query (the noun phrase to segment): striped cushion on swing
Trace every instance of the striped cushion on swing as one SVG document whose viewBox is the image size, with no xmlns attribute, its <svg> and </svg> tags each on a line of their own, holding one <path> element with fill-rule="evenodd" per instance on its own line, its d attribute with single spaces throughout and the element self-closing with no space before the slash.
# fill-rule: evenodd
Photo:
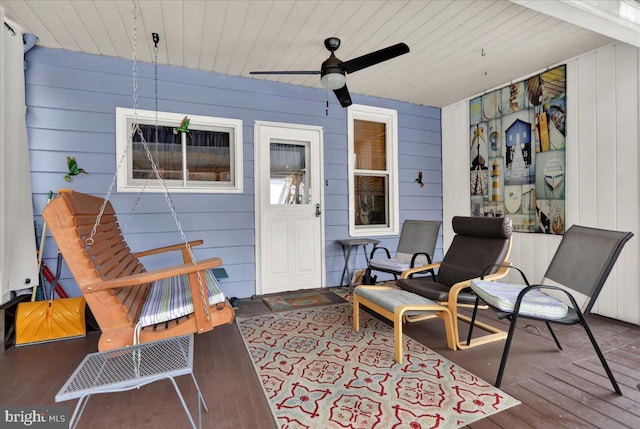
<svg viewBox="0 0 640 429">
<path fill-rule="evenodd" d="M 188 275 L 182 275 L 152 282 L 150 289 L 140 314 L 139 321 L 142 327 L 153 325 L 182 317 L 191 314 L 194 310 L 191 291 L 189 287 L 189 282 Z M 208 290 L 209 305 L 214 305 L 225 301 L 225 297 L 216 278 L 211 270 L 205 270 L 202 279 Z"/>
</svg>

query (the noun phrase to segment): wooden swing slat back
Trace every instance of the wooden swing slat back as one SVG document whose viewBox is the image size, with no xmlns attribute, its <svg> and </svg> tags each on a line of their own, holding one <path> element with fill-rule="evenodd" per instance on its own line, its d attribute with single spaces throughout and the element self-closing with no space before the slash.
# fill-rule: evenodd
<svg viewBox="0 0 640 429">
<path fill-rule="evenodd" d="M 203 333 L 218 325 L 233 322 L 234 312 L 229 302 L 208 307 L 209 321 L 203 303 L 201 289 L 198 283 L 196 272 L 221 265 L 221 258 L 212 258 L 193 264 L 184 243 L 136 253 L 132 253 L 121 232 L 112 206 L 108 201 L 90 246 L 85 241 L 91 234 L 104 199 L 77 192 L 65 192 L 49 203 L 43 211 L 43 217 L 102 332 L 99 344 L 100 351 L 132 345 L 134 329 L 152 281 L 171 277 L 182 274 L 189 274 L 195 312 L 180 319 L 144 328 L 140 331 L 140 342 L 147 342 L 192 333 Z M 148 272 L 138 258 L 173 250 L 181 250 L 185 264 Z M 190 242 L 191 246 L 202 244 L 202 240 Z"/>
</svg>

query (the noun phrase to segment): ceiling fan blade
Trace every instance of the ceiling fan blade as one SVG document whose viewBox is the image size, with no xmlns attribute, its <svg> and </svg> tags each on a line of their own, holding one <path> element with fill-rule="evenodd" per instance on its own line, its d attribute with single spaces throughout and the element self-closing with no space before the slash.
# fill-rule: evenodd
<svg viewBox="0 0 640 429">
<path fill-rule="evenodd" d="M 320 71 L 251 71 L 250 74 L 253 75 L 261 74 L 264 75 L 273 75 L 277 74 L 288 75 L 317 75 L 321 73 Z"/>
<path fill-rule="evenodd" d="M 398 44 L 390 46 L 350 60 L 343 62 L 341 67 L 346 73 L 351 73 L 382 62 L 391 59 L 409 52 L 409 47 L 404 43 L 398 43 Z"/>
<path fill-rule="evenodd" d="M 335 94 L 342 107 L 347 107 L 351 105 L 352 101 L 348 90 L 346 85 L 342 86 L 344 87 L 334 90 L 334 94 Z"/>
</svg>

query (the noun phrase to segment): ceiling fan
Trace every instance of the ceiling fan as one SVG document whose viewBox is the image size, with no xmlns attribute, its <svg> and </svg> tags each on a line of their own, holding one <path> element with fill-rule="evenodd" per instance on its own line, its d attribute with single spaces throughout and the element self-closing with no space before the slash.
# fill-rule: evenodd
<svg viewBox="0 0 640 429">
<path fill-rule="evenodd" d="M 249 74 L 256 75 L 286 74 L 293 75 L 320 74 L 322 85 L 329 90 L 333 90 L 343 108 L 353 104 L 346 85 L 346 75 L 407 53 L 409 52 L 409 47 L 404 43 L 399 43 L 364 55 L 344 62 L 337 58 L 334 53 L 340 47 L 340 39 L 336 37 L 331 37 L 324 40 L 324 45 L 331 53 L 330 57 L 322 63 L 320 70 L 306 71 L 253 71 Z"/>
</svg>

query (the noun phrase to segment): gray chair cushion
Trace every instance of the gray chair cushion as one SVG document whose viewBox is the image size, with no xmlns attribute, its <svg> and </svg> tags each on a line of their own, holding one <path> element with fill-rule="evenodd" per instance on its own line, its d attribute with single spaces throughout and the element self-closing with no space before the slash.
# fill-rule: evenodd
<svg viewBox="0 0 640 429">
<path fill-rule="evenodd" d="M 411 268 L 410 263 L 401 260 L 393 259 L 371 259 L 369 264 L 372 269 L 385 270 L 398 272 L 402 272 Z"/>
<path fill-rule="evenodd" d="M 402 305 L 433 305 L 438 304 L 434 301 L 401 289 L 383 289 L 362 287 L 358 287 L 353 290 L 355 294 L 391 312 L 395 312 L 396 308 Z M 426 311 L 410 310 L 403 313 L 408 316 L 440 313 L 438 311 Z"/>
<path fill-rule="evenodd" d="M 495 308 L 509 313 L 513 312 L 518 295 L 527 285 L 510 284 L 477 280 L 471 280 L 471 287 L 474 292 L 488 304 Z M 520 304 L 519 314 L 546 319 L 561 319 L 567 315 L 569 307 L 564 303 L 539 290 L 530 290 L 524 297 Z"/>
</svg>

